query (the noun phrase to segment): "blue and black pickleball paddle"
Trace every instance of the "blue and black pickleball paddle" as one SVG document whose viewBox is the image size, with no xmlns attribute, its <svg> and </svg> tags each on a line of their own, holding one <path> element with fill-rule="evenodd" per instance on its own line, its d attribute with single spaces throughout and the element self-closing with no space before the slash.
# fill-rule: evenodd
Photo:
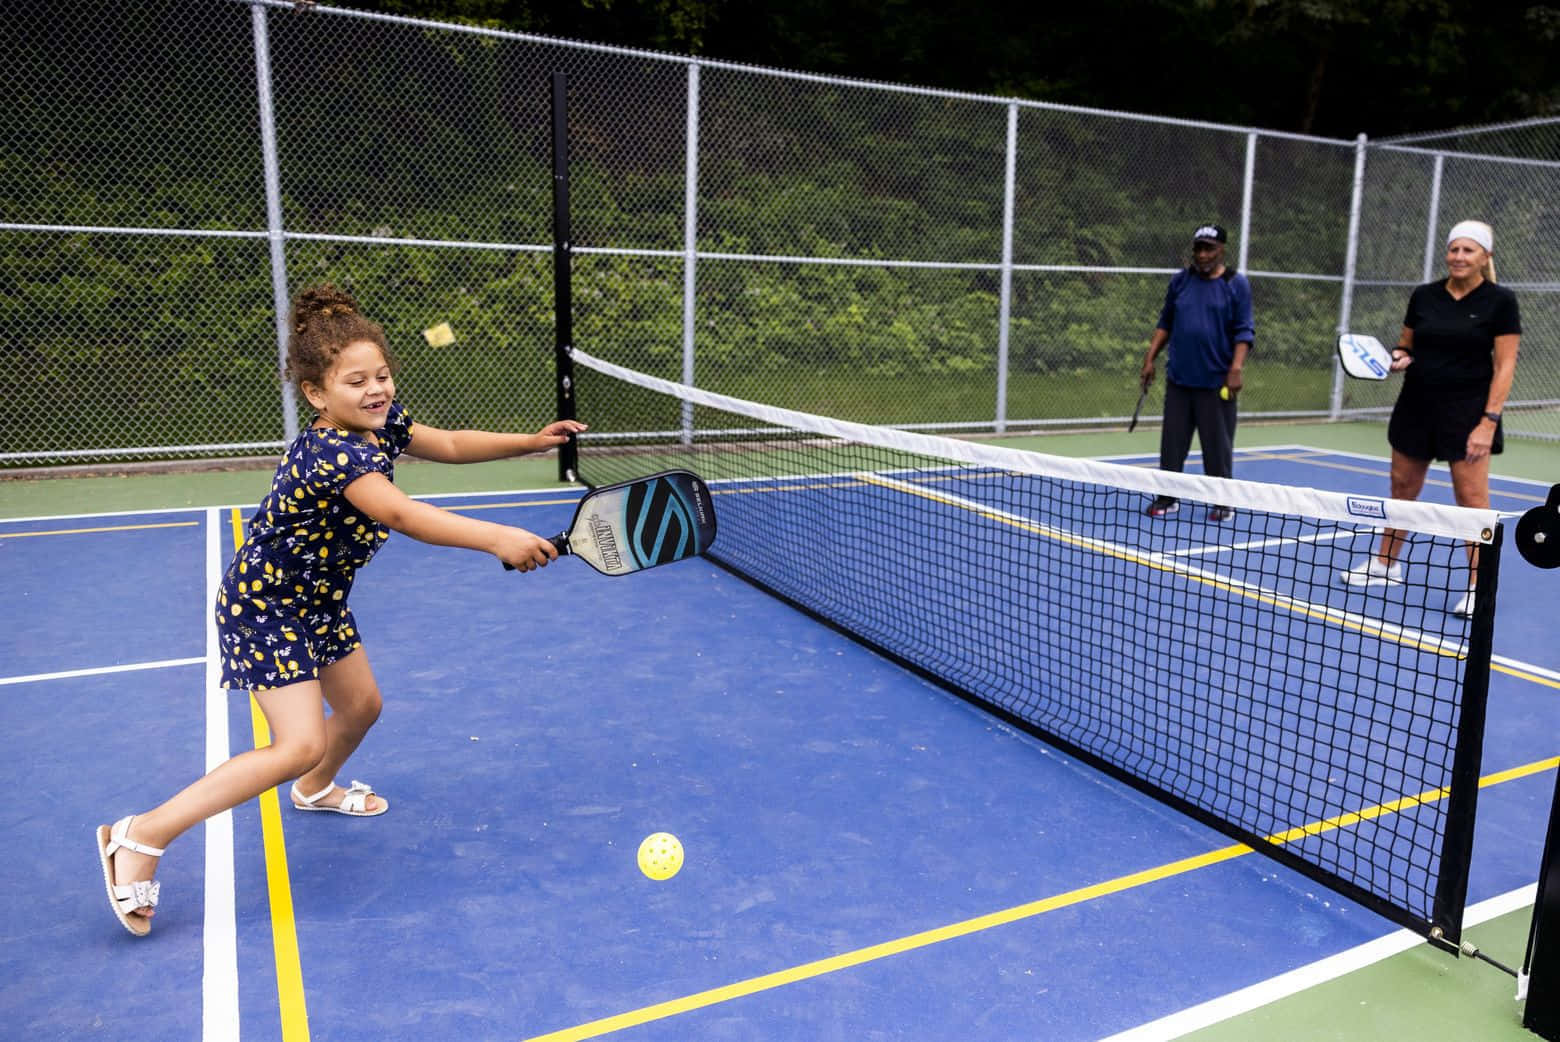
<svg viewBox="0 0 1560 1042">
<path fill-rule="evenodd" d="M 708 487 L 697 475 L 684 470 L 672 470 L 592 490 L 579 503 L 568 529 L 550 539 L 561 555 L 576 556 L 604 575 L 623 575 L 702 554 L 713 543 L 716 533 L 716 519 Z"/>
</svg>

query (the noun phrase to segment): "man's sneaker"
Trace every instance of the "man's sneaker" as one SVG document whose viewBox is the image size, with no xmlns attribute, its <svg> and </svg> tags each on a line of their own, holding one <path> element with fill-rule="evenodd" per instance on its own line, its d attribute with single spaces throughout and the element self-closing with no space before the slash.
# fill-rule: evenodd
<svg viewBox="0 0 1560 1042">
<path fill-rule="evenodd" d="M 1157 496 L 1145 510 L 1145 514 L 1150 517 L 1165 517 L 1177 513 L 1180 507 L 1179 501 L 1173 497 L 1165 496 Z"/>
<path fill-rule="evenodd" d="M 1365 562 L 1355 567 L 1338 573 L 1340 580 L 1347 586 L 1380 586 L 1397 585 L 1403 583 L 1403 571 L 1401 563 L 1393 562 L 1390 566 L 1380 562 L 1378 558 L 1372 556 Z"/>
<path fill-rule="evenodd" d="M 1213 506 L 1208 513 L 1208 520 L 1212 522 L 1224 522 L 1233 518 L 1235 513 L 1234 508 L 1227 506 Z"/>
<path fill-rule="evenodd" d="M 1476 596 L 1475 590 L 1469 589 L 1462 597 L 1452 610 L 1453 615 L 1463 618 L 1471 618 L 1474 612 Z"/>
</svg>

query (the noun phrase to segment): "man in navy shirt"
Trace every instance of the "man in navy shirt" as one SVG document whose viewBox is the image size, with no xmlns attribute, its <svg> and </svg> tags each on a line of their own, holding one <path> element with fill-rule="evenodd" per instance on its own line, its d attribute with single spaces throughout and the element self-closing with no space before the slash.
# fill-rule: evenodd
<svg viewBox="0 0 1560 1042">
<path fill-rule="evenodd" d="M 1141 371 L 1142 386 L 1146 388 L 1154 379 L 1156 355 L 1169 345 L 1160 456 L 1161 470 L 1182 471 L 1195 428 L 1201 447 L 1204 473 L 1225 478 L 1233 474 L 1233 443 L 1236 424 L 1236 398 L 1242 386 L 1242 370 L 1254 338 L 1251 289 L 1246 277 L 1224 266 L 1226 230 L 1215 224 L 1204 224 L 1193 233 L 1192 264 L 1172 277 Z M 1177 499 L 1160 495 L 1145 510 L 1152 517 L 1165 517 L 1180 510 Z M 1229 507 L 1217 506 L 1210 510 L 1209 520 L 1225 521 L 1234 513 Z"/>
</svg>

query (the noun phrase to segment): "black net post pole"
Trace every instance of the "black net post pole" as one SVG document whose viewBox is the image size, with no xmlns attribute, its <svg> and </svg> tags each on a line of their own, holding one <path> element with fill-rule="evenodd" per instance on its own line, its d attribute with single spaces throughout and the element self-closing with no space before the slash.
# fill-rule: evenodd
<svg viewBox="0 0 1560 1042">
<path fill-rule="evenodd" d="M 1474 612 L 1470 628 L 1461 695 L 1457 735 L 1446 815 L 1447 823 L 1432 914 L 1431 940 L 1456 951 L 1460 941 L 1472 848 L 1486 718 L 1500 554 L 1504 527 L 1497 523 L 1487 544 L 1479 547 Z"/>
<path fill-rule="evenodd" d="M 553 206 L 553 257 L 555 300 L 555 360 L 557 419 L 577 419 L 572 355 L 572 252 L 569 208 L 567 75 L 555 70 L 551 79 Z M 574 481 L 577 473 L 577 440 L 572 435 L 568 442 L 558 448 L 559 481 Z"/>
<path fill-rule="evenodd" d="M 1539 877 L 1525 969 L 1527 992 L 1523 1021 L 1523 1027 L 1552 1042 L 1560 1042 L 1560 774 L 1557 779 Z"/>
<path fill-rule="evenodd" d="M 1560 1042 L 1560 774 L 1557 777 L 1540 868 L 1523 972 L 1519 979 L 1519 998 L 1525 990 L 1524 1027 L 1551 1042 Z M 1524 514 L 1517 526 L 1516 544 L 1523 557 L 1537 568 L 1555 568 L 1560 562 L 1560 483 L 1550 490 L 1547 503 Z"/>
</svg>

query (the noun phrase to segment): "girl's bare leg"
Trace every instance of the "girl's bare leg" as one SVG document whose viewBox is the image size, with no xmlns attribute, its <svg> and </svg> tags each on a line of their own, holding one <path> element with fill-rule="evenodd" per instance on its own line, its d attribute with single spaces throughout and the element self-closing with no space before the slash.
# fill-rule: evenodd
<svg viewBox="0 0 1560 1042">
<path fill-rule="evenodd" d="M 344 658 L 320 669 L 320 680 L 325 700 L 331 705 L 332 713 L 325 724 L 326 740 L 323 755 L 298 778 L 298 790 L 308 797 L 331 786 L 337 774 L 360 744 L 368 731 L 378 719 L 383 705 L 381 693 L 368 661 L 365 649 L 360 647 Z M 344 796 L 344 791 L 324 796 L 318 803 L 322 806 L 339 806 Z M 377 796 L 369 796 L 365 811 L 373 812 L 383 803 Z"/>
<path fill-rule="evenodd" d="M 222 811 L 228 810 L 301 773 L 322 758 L 326 745 L 326 730 L 320 682 L 307 681 L 282 688 L 254 693 L 272 732 L 271 745 L 246 751 L 227 760 L 159 806 L 134 817 L 126 836 L 148 846 L 164 848 L 193 826 Z M 116 885 L 153 878 L 158 859 L 123 848 L 114 853 L 114 875 Z M 132 914 L 151 915 L 153 909 L 143 908 Z"/>
</svg>

